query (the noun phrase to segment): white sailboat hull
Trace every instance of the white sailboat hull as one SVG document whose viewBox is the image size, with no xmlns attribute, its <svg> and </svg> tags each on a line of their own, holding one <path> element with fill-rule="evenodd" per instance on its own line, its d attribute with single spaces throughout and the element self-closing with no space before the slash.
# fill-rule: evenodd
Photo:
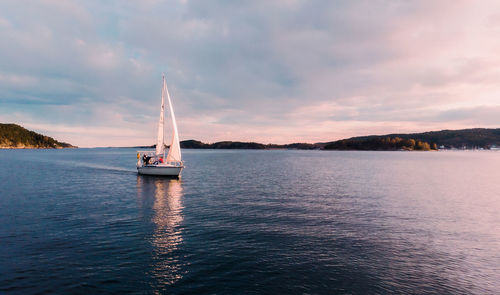
<svg viewBox="0 0 500 295">
<path fill-rule="evenodd" d="M 143 166 L 141 167 L 137 167 L 138 172 L 139 174 L 148 175 L 170 176 L 178 176 L 180 175 L 183 168 L 184 167 L 164 166 Z"/>
</svg>

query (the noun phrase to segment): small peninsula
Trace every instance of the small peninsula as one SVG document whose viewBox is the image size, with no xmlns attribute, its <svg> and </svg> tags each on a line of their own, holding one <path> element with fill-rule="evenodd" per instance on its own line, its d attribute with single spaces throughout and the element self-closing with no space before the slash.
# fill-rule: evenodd
<svg viewBox="0 0 500 295">
<path fill-rule="evenodd" d="M 50 149 L 73 148 L 77 147 L 65 142 L 60 142 L 52 138 L 26 129 L 16 124 L 4 124 L 0 123 L 0 149 Z"/>
</svg>

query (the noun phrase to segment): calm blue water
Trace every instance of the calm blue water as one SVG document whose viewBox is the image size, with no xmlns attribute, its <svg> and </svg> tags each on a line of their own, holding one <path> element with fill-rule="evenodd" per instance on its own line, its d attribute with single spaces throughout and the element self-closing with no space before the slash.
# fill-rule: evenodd
<svg viewBox="0 0 500 295">
<path fill-rule="evenodd" d="M 72 150 L 0 150 L 0 293 L 50 293 L 69 294 L 110 293 L 239 294 L 243 293 L 292 294 L 500 294 L 500 152 L 336 152 L 314 151 L 242 151 L 184 150 L 187 166 L 180 181 L 135 174 L 135 149 L 76 149 Z"/>
</svg>

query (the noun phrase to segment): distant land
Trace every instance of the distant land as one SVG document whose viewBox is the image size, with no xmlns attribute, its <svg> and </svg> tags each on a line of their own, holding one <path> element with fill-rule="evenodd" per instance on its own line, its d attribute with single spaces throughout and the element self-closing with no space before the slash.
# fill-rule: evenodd
<svg viewBox="0 0 500 295">
<path fill-rule="evenodd" d="M 213 143 L 204 143 L 200 141 L 194 140 L 186 140 L 180 142 L 181 148 L 186 149 L 298 149 L 307 150 L 318 149 L 319 147 L 314 144 L 308 143 L 296 143 L 279 145 L 277 144 L 264 144 L 253 142 L 226 141 L 224 141 Z M 151 145 L 149 146 L 136 146 L 136 148 L 155 148 L 157 145 Z M 165 147 L 169 147 L 166 144 Z"/>
<path fill-rule="evenodd" d="M 205 143 L 195 140 L 180 141 L 181 148 L 188 149 L 287 149 L 314 150 L 376 150 L 381 151 L 410 150 L 465 149 L 500 149 L 500 129 L 475 128 L 473 129 L 451 130 L 434 131 L 419 133 L 359 136 L 330 142 L 310 143 L 272 144 L 265 144 L 253 142 L 223 141 L 212 143 Z M 52 138 L 26 129 L 16 124 L 0 124 L 0 149 L 59 148 L 73 148 L 77 147 L 68 143 L 60 142 Z M 155 144 L 150 146 L 140 146 L 135 148 L 154 148 Z"/>
<path fill-rule="evenodd" d="M 488 149 L 500 147 L 500 128 L 493 129 L 479 128 L 473 129 L 449 130 L 433 131 L 429 132 L 406 134 L 397 134 L 377 135 L 354 137 L 347 139 L 324 143 L 318 143 L 316 144 L 327 150 L 386 150 L 409 149 L 409 144 L 411 147 L 414 139 L 416 150 L 422 149 L 422 145 L 427 150 L 427 143 L 430 148 L 451 149 Z"/>
<path fill-rule="evenodd" d="M 264 144 L 252 142 L 245 142 L 223 141 L 209 144 L 194 140 L 187 140 L 181 142 L 181 148 L 206 149 L 305 149 L 303 150 L 318 149 L 314 144 L 304 143 L 296 143 L 280 145 L 276 144 Z"/>
<path fill-rule="evenodd" d="M 44 149 L 77 148 L 70 144 L 58 141 L 52 138 L 26 129 L 16 124 L 4 124 L 0 123 L 0 149 Z"/>
<path fill-rule="evenodd" d="M 476 128 L 474 129 L 450 130 L 434 131 L 421 133 L 376 135 L 354 137 L 335 141 L 319 143 L 297 143 L 278 145 L 280 144 L 265 144 L 253 142 L 225 141 L 210 143 L 205 143 L 195 140 L 186 140 L 180 142 L 181 148 L 190 149 L 293 149 L 310 150 L 314 149 L 327 150 L 377 150 L 382 151 L 405 150 L 420 150 L 424 151 L 442 149 L 488 149 L 500 147 L 500 128 L 494 129 Z M 150 146 L 142 146 L 142 148 L 154 148 L 155 144 Z"/>
</svg>

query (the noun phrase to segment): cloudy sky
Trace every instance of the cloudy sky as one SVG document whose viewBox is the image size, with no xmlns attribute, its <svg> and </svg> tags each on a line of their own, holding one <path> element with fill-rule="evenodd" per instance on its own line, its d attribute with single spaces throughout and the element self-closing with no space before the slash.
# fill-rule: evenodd
<svg viewBox="0 0 500 295">
<path fill-rule="evenodd" d="M 153 144 L 155 140 L 161 88 L 161 72 L 165 72 L 175 108 L 181 139 L 196 139 L 204 141 L 235 140 L 281 143 L 327 141 L 359 135 L 481 127 L 500 127 L 500 1 L 313 1 L 287 0 L 265 1 L 161 1 L 157 0 L 127 1 L 65 1 L 55 0 L 23 1 L 0 1 L 0 122 L 12 122 L 79 146 L 115 146 Z"/>
</svg>

